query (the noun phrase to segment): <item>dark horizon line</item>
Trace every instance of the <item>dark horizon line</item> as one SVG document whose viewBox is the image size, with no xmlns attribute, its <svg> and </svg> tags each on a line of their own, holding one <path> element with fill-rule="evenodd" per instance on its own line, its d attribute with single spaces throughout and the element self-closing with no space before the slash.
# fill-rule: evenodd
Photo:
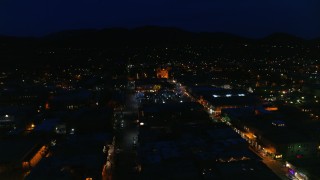
<svg viewBox="0 0 320 180">
<path fill-rule="evenodd" d="M 216 31 L 192 31 L 184 29 L 184 28 L 172 26 L 165 26 L 149 25 L 145 25 L 143 26 L 139 26 L 131 28 L 115 26 L 114 27 L 98 28 L 82 28 L 68 29 L 64 29 L 57 31 L 50 32 L 43 35 L 36 36 L 30 35 L 10 35 L 0 34 L 0 37 L 19 38 L 23 38 L 40 39 L 48 37 L 52 35 L 53 35 L 65 32 L 88 31 L 93 31 L 100 32 L 106 30 L 110 30 L 114 29 L 132 31 L 139 29 L 148 28 L 170 29 L 174 30 L 173 29 L 188 33 L 195 34 L 206 34 L 204 33 L 211 34 L 224 34 L 241 38 L 244 38 L 254 40 L 258 40 L 267 38 L 273 35 L 278 35 L 278 34 L 290 36 L 290 37 L 308 41 L 311 40 L 316 40 L 320 39 L 320 35 L 319 37 L 307 38 L 299 36 L 286 32 L 272 32 L 267 34 L 267 35 L 259 37 L 251 37 L 246 35 L 242 35 L 230 32 Z"/>
</svg>

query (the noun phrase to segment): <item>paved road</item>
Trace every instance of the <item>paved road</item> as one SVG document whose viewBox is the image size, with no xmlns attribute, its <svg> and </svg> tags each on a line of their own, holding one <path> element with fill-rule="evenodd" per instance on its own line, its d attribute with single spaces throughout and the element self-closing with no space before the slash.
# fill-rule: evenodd
<svg viewBox="0 0 320 180">
<path fill-rule="evenodd" d="M 287 168 L 283 166 L 283 163 L 279 161 L 273 159 L 269 157 L 263 156 L 259 153 L 253 149 L 251 148 L 249 148 L 251 151 L 255 153 L 262 158 L 262 162 L 267 166 L 280 178 L 284 180 L 288 180 L 289 178 L 286 176 L 287 172 Z M 186 93 L 186 88 L 183 86 L 179 86 L 181 92 L 185 92 L 183 93 L 188 96 L 192 101 L 196 101 L 196 99 L 190 95 L 187 91 Z M 211 118 L 215 119 L 220 117 L 216 117 L 213 115 L 211 115 Z M 209 109 L 208 107 L 204 107 L 205 111 L 206 109 L 209 114 L 210 114 L 208 109 Z"/>
<path fill-rule="evenodd" d="M 115 162 L 114 179 L 119 180 L 133 179 L 137 179 L 136 166 L 136 161 L 137 163 L 136 156 L 137 158 L 136 148 L 138 141 L 137 136 L 138 138 L 139 128 L 137 122 L 138 104 L 135 98 L 134 93 L 128 91 L 126 99 L 126 107 L 119 113 L 124 114 L 120 120 L 120 124 L 123 123 L 123 127 L 117 128 L 116 141 L 116 147 Z"/>
</svg>

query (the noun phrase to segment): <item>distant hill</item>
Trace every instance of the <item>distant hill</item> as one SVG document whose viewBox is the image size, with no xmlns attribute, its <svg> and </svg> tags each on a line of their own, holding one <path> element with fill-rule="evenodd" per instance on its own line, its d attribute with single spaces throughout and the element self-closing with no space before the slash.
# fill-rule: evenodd
<svg viewBox="0 0 320 180">
<path fill-rule="evenodd" d="M 49 40 L 64 40 L 64 39 L 77 37 L 90 36 L 90 35 L 95 33 L 99 30 L 93 29 L 78 29 L 74 30 L 68 30 L 52 33 L 43 37 L 42 39 Z"/>
<path fill-rule="evenodd" d="M 169 27 L 146 26 L 133 29 L 117 28 L 101 29 L 103 30 L 90 29 L 70 30 L 53 33 L 43 37 L 39 38 L 11 37 L 0 36 L 0 45 L 15 45 L 19 46 L 28 44 L 29 43 L 46 47 L 50 46 L 57 47 L 72 46 L 95 47 L 106 47 L 124 45 L 140 46 L 141 45 L 186 44 L 200 44 L 207 45 L 221 43 L 225 43 L 232 44 L 253 42 L 256 43 L 299 43 L 297 44 L 306 43 L 315 43 L 320 44 L 320 38 L 311 40 L 307 40 L 284 33 L 275 33 L 260 39 L 251 39 L 227 33 L 219 32 L 209 32 L 197 33 L 185 31 L 181 29 Z"/>
<path fill-rule="evenodd" d="M 284 33 L 274 33 L 264 38 L 260 39 L 261 42 L 269 43 L 273 42 L 284 43 L 301 43 L 306 42 L 308 41 L 301 38 L 297 37 L 296 36 Z"/>
<path fill-rule="evenodd" d="M 104 61 L 108 58 L 118 61 L 122 61 L 130 57 L 143 62 L 147 57 L 154 57 L 158 54 L 163 53 L 160 59 L 187 59 L 191 58 L 196 59 L 212 59 L 212 57 L 227 57 L 235 59 L 254 58 L 270 58 L 282 56 L 282 57 L 291 56 L 294 54 L 305 54 L 309 57 L 318 58 L 319 54 L 320 38 L 316 38 L 311 40 L 307 40 L 284 33 L 275 33 L 263 38 L 257 39 L 243 37 L 232 34 L 220 32 L 204 32 L 198 33 L 185 31 L 181 29 L 169 27 L 146 26 L 133 29 L 117 28 L 102 29 L 100 30 L 94 29 L 69 30 L 53 33 L 43 37 L 38 38 L 26 37 L 16 37 L 0 36 L 0 62 L 4 62 L 1 66 L 13 67 L 13 65 L 19 65 L 24 66 L 27 64 L 33 67 L 37 64 L 55 63 L 84 62 L 93 57 L 96 60 Z M 194 50 L 201 51 L 202 56 L 195 56 L 192 51 L 185 52 L 188 46 L 195 48 Z M 160 51 L 165 47 L 173 47 L 170 52 L 164 53 Z M 269 48 L 275 45 L 279 45 L 280 48 Z M 308 48 L 308 53 L 304 52 L 306 47 Z M 304 48 L 294 48 L 299 46 Z"/>
</svg>

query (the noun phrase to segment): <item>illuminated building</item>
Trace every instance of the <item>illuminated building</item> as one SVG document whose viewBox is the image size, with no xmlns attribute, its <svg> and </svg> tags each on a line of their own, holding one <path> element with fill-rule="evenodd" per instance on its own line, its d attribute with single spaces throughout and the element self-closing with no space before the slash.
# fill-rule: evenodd
<svg viewBox="0 0 320 180">
<path fill-rule="evenodd" d="M 14 116 L 6 114 L 7 115 L 4 115 L 0 116 L 0 128 L 8 128 L 13 127 L 15 123 Z"/>
<path fill-rule="evenodd" d="M 168 79 L 169 77 L 169 72 L 170 68 L 158 68 L 157 71 L 157 78 L 163 78 Z"/>
<path fill-rule="evenodd" d="M 166 83 L 166 79 L 143 79 L 135 81 L 135 90 L 141 92 L 155 92 L 161 89 L 162 88 L 170 88 L 170 85 L 167 81 Z"/>
<path fill-rule="evenodd" d="M 201 104 L 205 107 L 212 109 L 214 115 L 217 116 L 221 114 L 221 110 L 227 108 L 238 108 L 242 107 L 255 106 L 261 104 L 260 100 L 256 97 L 250 94 L 243 90 L 231 89 L 226 89 L 208 86 L 197 86 L 192 88 L 191 87 L 190 92 L 198 101 Z"/>
<path fill-rule="evenodd" d="M 260 150 L 268 156 L 277 159 L 283 158 L 286 159 L 303 159 L 309 157 L 317 157 L 317 141 L 311 138 L 307 135 L 296 130 L 287 125 L 287 121 L 278 119 L 274 119 L 278 114 L 273 115 L 272 112 L 269 112 L 256 114 L 253 110 L 258 108 L 249 107 L 247 108 L 236 108 L 224 109 L 222 112 L 224 119 L 228 119 L 228 120 L 235 128 L 239 130 L 239 134 L 240 134 L 248 140 L 251 145 L 258 150 Z M 254 138 L 250 138 L 250 134 L 254 134 Z"/>
</svg>

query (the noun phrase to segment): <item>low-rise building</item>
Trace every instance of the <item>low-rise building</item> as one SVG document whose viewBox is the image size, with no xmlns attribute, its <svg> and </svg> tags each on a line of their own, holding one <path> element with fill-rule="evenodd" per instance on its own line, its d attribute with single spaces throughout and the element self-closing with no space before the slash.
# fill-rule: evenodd
<svg viewBox="0 0 320 180">
<path fill-rule="evenodd" d="M 258 150 L 262 151 L 266 154 L 274 158 L 295 159 L 311 157 L 316 157 L 318 153 L 318 143 L 314 138 L 310 137 L 305 133 L 297 130 L 293 127 L 291 125 L 285 117 L 284 119 L 283 114 L 257 113 L 256 112 L 258 108 L 245 108 L 231 109 L 233 108 L 223 110 L 223 118 L 227 120 L 230 124 L 236 128 L 239 133 L 248 140 L 250 144 Z"/>
</svg>

